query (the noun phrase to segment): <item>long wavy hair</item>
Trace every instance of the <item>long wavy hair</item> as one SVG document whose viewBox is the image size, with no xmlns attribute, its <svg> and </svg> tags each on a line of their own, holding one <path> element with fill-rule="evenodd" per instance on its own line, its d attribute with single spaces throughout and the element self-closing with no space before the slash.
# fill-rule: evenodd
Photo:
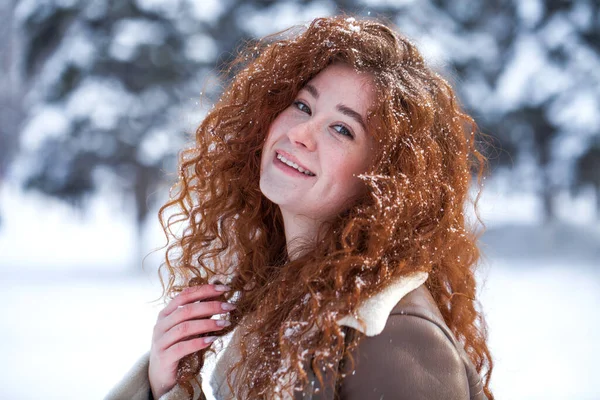
<svg viewBox="0 0 600 400">
<path fill-rule="evenodd" d="M 487 344 L 486 322 L 476 300 L 475 269 L 479 258 L 478 235 L 465 218 L 465 204 L 477 205 L 468 194 L 474 176 L 479 186 L 485 170 L 485 157 L 476 149 L 477 125 L 462 109 L 449 83 L 428 67 L 413 44 L 380 21 L 338 17 L 316 19 L 306 26 L 292 28 L 249 45 L 230 66 L 229 72 L 235 75 L 197 130 L 194 145 L 180 153 L 179 178 L 159 216 L 169 240 L 165 262 L 161 267 L 165 299 L 173 296 L 188 286 L 219 282 L 228 284 L 233 290 L 222 298 L 238 305 L 230 315 L 232 326 L 216 334 L 222 336 L 241 324 L 240 358 L 228 372 L 227 383 L 235 398 L 271 398 L 283 390 L 303 389 L 308 382 L 306 369 L 310 364 L 322 386 L 327 372 L 336 377 L 339 360 L 348 359 L 364 335 L 355 333 L 349 341 L 336 320 L 355 312 L 360 302 L 382 289 L 391 280 L 420 271 L 430 273 L 426 283 L 444 319 L 484 379 L 484 392 L 493 400 L 489 385 L 493 363 Z M 261 151 L 271 122 L 294 100 L 301 87 L 332 63 L 344 63 L 372 76 L 376 95 L 367 117 L 368 129 L 379 145 L 370 170 L 360 177 L 368 190 L 356 203 L 322 226 L 317 241 L 292 260 L 287 256 L 282 217 L 277 205 L 269 201 L 259 189 Z M 192 382 L 199 375 L 209 348 L 184 358 L 179 365 L 178 383 L 193 396 Z M 173 231 L 183 224 L 180 234 Z"/>
</svg>

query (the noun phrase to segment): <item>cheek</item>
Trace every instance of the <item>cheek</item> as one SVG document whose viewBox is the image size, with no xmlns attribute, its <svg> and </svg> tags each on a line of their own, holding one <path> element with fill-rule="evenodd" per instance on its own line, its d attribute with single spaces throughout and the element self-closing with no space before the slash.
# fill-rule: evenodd
<svg viewBox="0 0 600 400">
<path fill-rule="evenodd" d="M 332 170 L 335 183 L 340 186 L 339 190 L 342 190 L 349 195 L 354 195 L 361 192 L 364 188 L 364 182 L 357 176 L 366 172 L 369 166 L 368 154 L 359 154 L 361 155 L 356 155 L 351 159 L 347 158 L 350 156 L 341 157 L 334 160 L 332 159 L 334 166 Z"/>
<path fill-rule="evenodd" d="M 272 144 L 274 136 L 275 136 L 274 131 L 275 133 L 275 123 L 272 123 L 269 128 L 265 137 L 264 144 L 264 148 L 267 148 Z"/>
<path fill-rule="evenodd" d="M 270 126 L 267 138 L 272 138 L 281 136 L 293 123 L 288 110 L 285 110 L 279 114 L 273 121 Z"/>
<path fill-rule="evenodd" d="M 357 180 L 352 176 L 365 173 L 369 165 L 369 153 L 363 152 L 330 151 L 325 154 L 325 158 L 330 165 L 332 173 L 339 179 L 344 181 Z"/>
<path fill-rule="evenodd" d="M 359 190 L 362 185 L 362 181 L 356 176 L 364 172 L 361 164 L 340 163 L 332 169 L 332 183 L 332 188 L 336 188 L 337 194 L 343 197 L 355 195 Z"/>
<path fill-rule="evenodd" d="M 262 152 L 262 164 L 270 157 L 270 151 L 274 143 L 278 138 L 277 132 L 281 130 L 278 127 L 278 117 L 270 125 L 266 136 L 264 142 Z"/>
</svg>

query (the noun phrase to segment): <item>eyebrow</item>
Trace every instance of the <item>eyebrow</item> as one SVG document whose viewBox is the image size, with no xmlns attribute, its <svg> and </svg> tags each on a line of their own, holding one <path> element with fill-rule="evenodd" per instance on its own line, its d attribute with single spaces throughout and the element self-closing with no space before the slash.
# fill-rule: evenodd
<svg viewBox="0 0 600 400">
<path fill-rule="evenodd" d="M 368 132 L 367 131 L 366 125 L 361 115 L 353 109 L 342 104 L 338 104 L 337 107 L 338 111 L 339 111 L 343 114 L 350 117 L 355 120 L 358 124 L 360 124 L 364 132 Z"/>
<path fill-rule="evenodd" d="M 313 86 L 310 84 L 306 84 L 303 89 L 307 90 L 315 99 L 318 99 L 319 97 L 319 93 L 317 89 Z"/>
<path fill-rule="evenodd" d="M 360 113 L 357 112 L 351 108 L 342 104 L 338 104 L 336 108 L 340 112 L 345 115 L 355 120 L 362 128 L 364 132 L 368 132 L 367 131 L 366 125 L 363 118 Z M 319 92 L 314 86 L 310 84 L 306 84 L 303 88 L 311 94 L 315 99 L 319 99 Z"/>
</svg>

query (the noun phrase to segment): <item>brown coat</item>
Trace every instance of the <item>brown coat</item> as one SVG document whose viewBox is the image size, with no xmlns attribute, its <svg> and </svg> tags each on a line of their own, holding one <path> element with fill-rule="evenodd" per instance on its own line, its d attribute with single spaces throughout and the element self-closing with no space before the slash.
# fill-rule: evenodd
<svg viewBox="0 0 600 400">
<path fill-rule="evenodd" d="M 431 295 L 422 283 L 426 280 L 427 274 L 401 279 L 391 284 L 386 290 L 366 301 L 359 309 L 359 315 L 366 323 L 365 335 L 354 354 L 355 370 L 350 372 L 348 365 L 341 367 L 346 377 L 339 381 L 336 394 L 322 390 L 309 367 L 313 389 L 295 395 L 295 399 L 323 400 L 328 399 L 361 400 L 442 400 L 485 400 L 480 377 L 461 346 L 456 340 L 446 325 Z M 111 392 L 105 399 L 110 400 L 130 399 L 137 400 L 151 399 L 148 377 L 148 355 L 145 355 L 122 381 Z M 170 392 L 162 396 L 160 400 L 182 400 L 188 398 L 177 384 Z M 218 361 L 210 384 L 215 390 L 224 382 L 221 373 Z M 348 317 L 338 322 L 351 331 L 357 329 L 352 318 Z M 228 346 L 233 350 L 222 358 L 226 365 L 235 355 L 235 340 Z M 216 399 L 229 397 L 216 391 Z M 325 376 L 326 382 L 331 382 L 331 377 Z"/>
<path fill-rule="evenodd" d="M 382 332 L 378 335 L 364 338 L 354 353 L 355 369 L 353 373 L 347 366 L 341 370 L 347 375 L 339 383 L 336 396 L 321 390 L 310 391 L 297 395 L 297 399 L 323 400 L 336 398 L 347 400 L 389 399 L 406 400 L 485 400 L 481 378 L 460 344 L 447 327 L 429 291 L 422 285 L 403 297 L 393 309 Z M 311 373 L 315 389 L 319 388 L 318 380 Z"/>
</svg>

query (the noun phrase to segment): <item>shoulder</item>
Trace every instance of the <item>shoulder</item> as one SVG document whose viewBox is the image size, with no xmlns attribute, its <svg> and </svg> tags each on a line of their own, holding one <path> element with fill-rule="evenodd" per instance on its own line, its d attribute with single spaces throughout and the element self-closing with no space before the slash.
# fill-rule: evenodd
<svg viewBox="0 0 600 400">
<path fill-rule="evenodd" d="M 470 399 L 470 385 L 462 355 L 453 336 L 445 325 L 430 294 L 423 285 L 405 296 L 393 309 L 382 332 L 376 336 L 363 338 L 354 354 L 355 367 L 353 371 L 349 370 L 350 365 L 346 365 L 345 371 L 348 375 L 342 382 L 340 394 L 342 399 L 375 398 L 416 399 Z"/>
</svg>

